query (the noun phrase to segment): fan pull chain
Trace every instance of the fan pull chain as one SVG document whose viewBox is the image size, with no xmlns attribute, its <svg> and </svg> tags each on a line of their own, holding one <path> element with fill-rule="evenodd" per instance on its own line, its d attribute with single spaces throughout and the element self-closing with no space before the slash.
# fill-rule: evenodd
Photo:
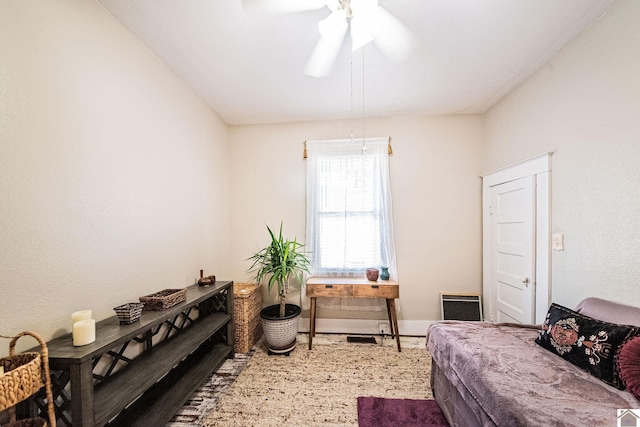
<svg viewBox="0 0 640 427">
<path fill-rule="evenodd" d="M 365 126 L 364 122 L 365 104 L 365 48 L 363 45 L 362 50 L 362 146 L 361 153 L 364 154 L 366 153 L 367 149 L 365 145 Z"/>
<path fill-rule="evenodd" d="M 353 136 L 353 51 L 351 51 L 350 56 L 350 135 L 351 141 L 352 143 L 354 139 Z"/>
</svg>

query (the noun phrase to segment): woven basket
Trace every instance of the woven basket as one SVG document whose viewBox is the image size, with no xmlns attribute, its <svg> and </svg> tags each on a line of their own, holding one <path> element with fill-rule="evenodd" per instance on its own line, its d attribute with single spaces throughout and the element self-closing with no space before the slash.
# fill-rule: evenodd
<svg viewBox="0 0 640 427">
<path fill-rule="evenodd" d="M 139 298 L 140 302 L 144 303 L 144 308 L 142 309 L 146 311 L 149 310 L 160 311 L 169 308 L 186 300 L 186 289 L 164 289 L 164 290 L 148 295 Z"/>
<path fill-rule="evenodd" d="M 56 426 L 55 410 L 54 409 L 49 368 L 48 349 L 43 339 L 34 332 L 25 331 L 11 338 L 9 356 L 0 358 L 0 366 L 4 367 L 5 373 L 0 378 L 0 411 L 10 409 L 11 422 L 8 426 L 17 427 Z M 48 410 L 49 425 L 43 418 L 33 418 L 16 421 L 14 407 L 18 403 L 22 402 L 40 390 L 45 385 Z M 38 341 L 41 347 L 41 354 L 36 352 L 28 352 L 15 354 L 15 345 L 18 338 L 29 334 Z"/>
<path fill-rule="evenodd" d="M 128 303 L 114 308 L 119 319 L 121 325 L 128 325 L 133 323 L 139 320 L 145 303 Z"/>
<path fill-rule="evenodd" d="M 245 353 L 249 351 L 262 335 L 262 327 L 260 313 L 262 306 L 262 294 L 261 285 L 255 284 L 234 283 L 233 287 L 234 291 L 234 323 L 235 327 L 234 336 L 234 351 L 237 353 Z"/>
</svg>

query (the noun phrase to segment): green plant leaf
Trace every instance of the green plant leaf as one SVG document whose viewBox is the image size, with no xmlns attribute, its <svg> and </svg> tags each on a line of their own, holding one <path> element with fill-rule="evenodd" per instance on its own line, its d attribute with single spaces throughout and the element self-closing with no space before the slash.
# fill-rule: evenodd
<svg viewBox="0 0 640 427">
<path fill-rule="evenodd" d="M 268 277 L 267 283 L 269 292 L 271 292 L 274 285 L 277 285 L 277 291 L 280 298 L 280 310 L 281 316 L 283 316 L 286 297 L 288 292 L 288 285 L 290 277 L 293 276 L 296 281 L 301 284 L 303 280 L 302 272 L 309 272 L 310 262 L 303 250 L 305 245 L 298 243 L 295 237 L 293 241 L 284 238 L 282 232 L 283 224 L 281 221 L 279 232 L 277 237 L 267 224 L 267 227 L 271 240 L 270 244 L 254 254 L 248 259 L 253 261 L 252 265 L 247 271 L 253 273 L 257 282 L 261 284 L 263 280 Z"/>
</svg>

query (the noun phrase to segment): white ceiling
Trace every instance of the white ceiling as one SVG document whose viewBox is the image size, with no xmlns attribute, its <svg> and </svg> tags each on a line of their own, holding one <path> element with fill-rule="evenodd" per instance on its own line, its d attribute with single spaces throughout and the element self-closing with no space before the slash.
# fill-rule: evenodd
<svg viewBox="0 0 640 427">
<path fill-rule="evenodd" d="M 546 62 L 573 38 L 603 15 L 618 0 L 380 0 L 380 5 L 405 25 L 415 36 L 414 49 L 409 57 L 399 63 L 384 55 L 375 42 L 358 51 L 352 54 L 347 35 L 332 72 L 325 78 L 316 78 L 304 74 L 305 66 L 319 38 L 317 22 L 329 15 L 328 7 L 294 13 L 276 14 L 243 8 L 242 0 L 97 0 L 183 79 L 229 124 L 248 124 L 348 118 L 365 116 L 370 117 L 404 114 L 448 114 L 484 112 Z M 266 2 L 310 4 L 318 0 L 260 0 Z"/>
</svg>

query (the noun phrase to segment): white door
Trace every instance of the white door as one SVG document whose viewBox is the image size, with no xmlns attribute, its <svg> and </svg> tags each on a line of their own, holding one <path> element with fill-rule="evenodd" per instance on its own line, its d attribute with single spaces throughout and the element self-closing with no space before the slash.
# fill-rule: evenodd
<svg viewBox="0 0 640 427">
<path fill-rule="evenodd" d="M 535 323 L 535 286 L 536 196 L 536 177 L 531 175 L 491 187 L 491 204 L 490 208 L 492 265 L 491 270 L 491 290 L 492 304 L 496 322 Z"/>
</svg>

